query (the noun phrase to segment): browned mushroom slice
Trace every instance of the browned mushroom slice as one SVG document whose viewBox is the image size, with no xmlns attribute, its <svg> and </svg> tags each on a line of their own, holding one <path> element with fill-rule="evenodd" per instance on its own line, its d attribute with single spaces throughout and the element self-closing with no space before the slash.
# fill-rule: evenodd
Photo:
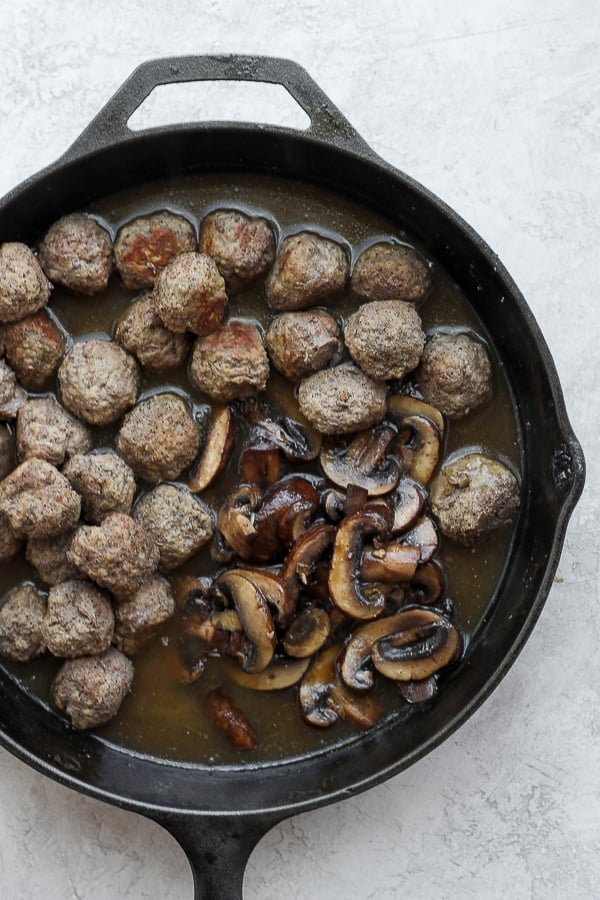
<svg viewBox="0 0 600 900">
<path fill-rule="evenodd" d="M 344 514 L 349 515 L 361 509 L 367 502 L 369 496 L 368 491 L 365 487 L 353 484 L 348 484 L 346 491 L 346 498 L 344 506 Z"/>
<path fill-rule="evenodd" d="M 265 569 L 243 569 L 243 571 L 259 589 L 267 602 L 275 624 L 282 629 L 287 628 L 293 618 L 296 607 L 296 597 L 292 596 L 281 576 Z"/>
<path fill-rule="evenodd" d="M 434 698 L 438 692 L 438 683 L 434 674 L 428 678 L 417 680 L 399 683 L 399 688 L 402 695 L 407 702 L 412 704 L 421 703 Z"/>
<path fill-rule="evenodd" d="M 287 476 L 265 492 L 262 504 L 258 510 L 254 521 L 256 532 L 252 540 L 252 558 L 258 561 L 268 562 L 276 559 L 288 550 L 308 528 L 318 511 L 319 499 L 314 485 L 307 479 L 300 476 Z"/>
<path fill-rule="evenodd" d="M 443 414 L 435 407 L 420 399 L 408 395 L 398 394 L 388 396 L 387 403 L 388 414 L 395 420 L 400 420 L 407 417 L 415 416 L 421 416 L 429 419 L 434 423 L 443 437 L 445 426 Z"/>
<path fill-rule="evenodd" d="M 360 570 L 361 580 L 370 582 L 399 583 L 411 581 L 415 573 L 420 555 L 419 548 L 398 542 L 390 542 L 377 547 L 366 548 L 363 553 Z"/>
<path fill-rule="evenodd" d="M 331 624 L 328 614 L 322 609 L 315 607 L 307 607 L 297 615 L 290 625 L 285 634 L 282 641 L 283 647 L 288 656 L 295 658 L 305 658 L 312 657 L 317 651 L 321 649 L 329 637 L 331 630 Z"/>
<path fill-rule="evenodd" d="M 260 503 L 261 495 L 259 488 L 252 485 L 242 485 L 229 497 L 219 511 L 217 522 L 217 529 L 231 548 L 242 558 L 250 558 L 253 541 L 256 535 L 256 529 L 254 523 L 255 511 Z"/>
<path fill-rule="evenodd" d="M 414 575 L 411 579 L 411 587 L 416 603 L 423 605 L 431 605 L 436 603 L 442 595 L 445 587 L 443 571 L 439 565 L 431 559 L 430 561 L 418 567 Z"/>
<path fill-rule="evenodd" d="M 374 684 L 374 675 L 371 664 L 371 653 L 375 641 L 387 635 L 394 634 L 398 627 L 402 626 L 403 619 L 400 613 L 392 616 L 384 617 L 360 626 L 353 631 L 349 640 L 340 652 L 338 663 L 341 679 L 346 685 L 354 690 L 361 691 L 370 690 Z"/>
<path fill-rule="evenodd" d="M 222 694 L 220 689 L 209 693 L 206 699 L 207 712 L 210 720 L 234 747 L 241 750 L 251 750 L 257 746 L 257 735 L 244 714 L 226 695 Z"/>
<path fill-rule="evenodd" d="M 404 473 L 421 484 L 426 485 L 430 480 L 440 460 L 442 443 L 440 432 L 434 422 L 423 416 L 414 415 L 405 417 L 399 420 L 399 432 L 394 445 L 395 451 L 401 463 Z"/>
<path fill-rule="evenodd" d="M 346 489 L 350 484 L 367 489 L 368 496 L 377 496 L 388 493 L 397 485 L 400 475 L 400 468 L 396 458 L 387 454 L 398 435 L 394 429 L 385 425 L 378 425 L 373 428 L 355 435 L 349 444 L 345 441 L 328 440 L 324 443 L 320 456 L 321 466 L 326 476 L 337 486 Z"/>
<path fill-rule="evenodd" d="M 382 711 L 378 704 L 369 696 L 353 694 L 346 686 L 342 684 L 337 673 L 337 659 L 340 648 L 340 644 L 334 644 L 318 653 L 301 682 L 299 688 L 299 701 L 303 718 L 310 724 L 320 727 L 327 727 L 335 723 L 340 718 L 348 719 L 360 727 L 370 727 L 378 720 Z"/>
<path fill-rule="evenodd" d="M 266 488 L 275 483 L 280 479 L 282 471 L 280 450 L 273 444 L 265 441 L 254 442 L 245 448 L 241 455 L 240 462 L 240 478 L 243 483 L 255 484 L 262 488 Z"/>
<path fill-rule="evenodd" d="M 358 619 L 372 619 L 381 614 L 385 605 L 385 595 L 378 591 L 367 594 L 364 590 L 361 581 L 360 569 L 365 540 L 371 537 L 385 538 L 389 531 L 391 515 L 388 508 L 380 505 L 368 505 L 358 512 L 346 517 L 339 526 L 335 537 L 329 583 L 330 593 L 333 603 L 347 614 Z"/>
<path fill-rule="evenodd" d="M 403 535 L 403 542 L 409 545 L 417 547 L 420 552 L 419 559 L 419 563 L 423 564 L 429 561 L 438 548 L 438 534 L 435 526 L 432 520 L 427 516 L 423 516 L 410 531 Z"/>
<path fill-rule="evenodd" d="M 305 425 L 287 416 L 277 421 L 268 418 L 260 422 L 257 427 L 257 433 L 280 448 L 288 460 L 295 462 L 304 462 L 311 461 L 317 458 L 320 452 L 322 439 L 320 433 L 308 423 Z"/>
<path fill-rule="evenodd" d="M 332 544 L 335 536 L 335 527 L 322 522 L 315 524 L 304 533 L 292 546 L 280 570 L 279 575 L 295 604 L 302 589 L 307 586 L 316 563 L 322 557 Z"/>
<path fill-rule="evenodd" d="M 384 676 L 394 680 L 403 681 L 421 680 L 429 677 L 458 658 L 461 651 L 461 638 L 455 626 L 444 616 L 427 607 L 408 607 L 397 614 L 401 621 L 394 633 L 381 638 L 372 645 L 371 657 L 374 667 Z"/>
<path fill-rule="evenodd" d="M 394 492 L 388 497 L 394 512 L 392 527 L 392 535 L 400 534 L 413 527 L 422 515 L 425 507 L 425 500 L 424 489 L 409 477 L 402 477 L 399 482 Z"/>
<path fill-rule="evenodd" d="M 171 580 L 176 607 L 184 612 L 188 611 L 198 604 L 206 599 L 210 589 L 211 583 L 211 579 L 204 576 L 178 575 Z"/>
<path fill-rule="evenodd" d="M 239 659 L 245 671 L 253 673 L 261 671 L 268 666 L 274 656 L 275 638 L 275 630 L 273 620 L 266 600 L 260 589 L 254 584 L 245 570 L 233 569 L 220 574 L 215 581 L 215 587 L 222 592 L 232 601 L 239 616 L 246 638 L 239 653 Z"/>
<path fill-rule="evenodd" d="M 235 443 L 235 422 L 229 407 L 221 407 L 214 411 L 205 442 L 203 450 L 196 466 L 191 473 L 188 483 L 189 490 L 198 494 L 212 484 L 227 465 Z"/>
<path fill-rule="evenodd" d="M 236 664 L 232 663 L 227 670 L 230 677 L 235 683 L 243 687 L 259 691 L 284 690 L 298 683 L 307 670 L 311 659 L 275 659 L 261 672 L 253 674 L 246 672 Z"/>
</svg>

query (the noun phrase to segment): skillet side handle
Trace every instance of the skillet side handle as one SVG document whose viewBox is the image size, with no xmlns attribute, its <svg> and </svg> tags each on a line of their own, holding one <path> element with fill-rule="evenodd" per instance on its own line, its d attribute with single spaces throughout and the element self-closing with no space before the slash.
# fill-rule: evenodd
<svg viewBox="0 0 600 900">
<path fill-rule="evenodd" d="M 284 817 L 266 814 L 255 816 L 203 816 L 161 813 L 151 817 L 172 834 L 186 854 L 192 870 L 194 882 L 194 900 L 242 900 L 244 874 L 247 862 L 254 848 L 265 834 Z"/>
<path fill-rule="evenodd" d="M 310 118 L 311 124 L 305 133 L 348 150 L 376 158 L 375 153 L 354 129 L 340 111 L 302 67 L 288 59 L 260 56 L 224 55 L 171 57 L 147 61 L 137 67 L 66 152 L 60 161 L 69 161 L 104 147 L 122 142 L 152 130 L 134 132 L 126 125 L 131 116 L 156 87 L 162 85 L 200 81 L 256 82 L 282 85 Z"/>
</svg>

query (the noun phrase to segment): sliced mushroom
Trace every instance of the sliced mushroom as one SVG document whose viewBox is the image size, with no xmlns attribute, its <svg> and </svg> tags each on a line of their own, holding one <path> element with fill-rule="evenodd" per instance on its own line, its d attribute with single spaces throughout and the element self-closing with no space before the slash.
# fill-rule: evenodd
<svg viewBox="0 0 600 900">
<path fill-rule="evenodd" d="M 462 643 L 457 629 L 446 617 L 428 607 L 406 607 L 397 615 L 402 618 L 395 632 L 379 639 L 372 646 L 371 657 L 374 667 L 384 676 L 394 680 L 403 681 L 421 680 L 429 677 L 439 670 L 455 661 L 460 655 Z"/>
<path fill-rule="evenodd" d="M 409 395 L 395 394 L 387 397 L 387 409 L 388 413 L 393 419 L 398 420 L 408 417 L 415 416 L 421 416 L 430 419 L 437 427 L 442 437 L 444 433 L 445 425 L 443 414 L 435 407 L 420 399 Z"/>
<path fill-rule="evenodd" d="M 370 536 L 385 539 L 389 531 L 390 523 L 390 513 L 388 508 L 380 505 L 368 505 L 358 512 L 346 517 L 339 526 L 335 537 L 329 582 L 330 594 L 333 603 L 347 614 L 358 619 L 372 619 L 381 614 L 385 605 L 385 595 L 381 592 L 371 592 L 369 596 L 363 589 L 360 572 L 364 543 Z"/>
<path fill-rule="evenodd" d="M 321 449 L 321 434 L 308 423 L 304 425 L 286 415 L 279 420 L 265 419 L 258 424 L 257 430 L 260 435 L 280 448 L 288 460 L 295 462 L 304 462 L 311 461 L 317 458 Z"/>
<path fill-rule="evenodd" d="M 366 548 L 363 553 L 360 570 L 360 576 L 363 581 L 373 582 L 396 583 L 409 582 L 414 577 L 421 553 L 417 547 L 397 542 L 391 542 L 376 547 Z"/>
<path fill-rule="evenodd" d="M 172 579 L 172 585 L 175 602 L 176 607 L 184 612 L 188 612 L 201 602 L 206 601 L 211 585 L 211 579 L 207 577 L 203 576 L 180 575 Z"/>
<path fill-rule="evenodd" d="M 307 670 L 311 659 L 282 659 L 275 659 L 261 672 L 253 674 L 246 672 L 235 663 L 228 667 L 228 674 L 235 683 L 243 687 L 259 691 L 284 690 L 298 683 Z"/>
<path fill-rule="evenodd" d="M 224 469 L 231 455 L 235 441 L 235 420 L 229 407 L 221 407 L 214 410 L 202 453 L 189 478 L 188 487 L 194 493 L 199 493 L 212 484 Z"/>
<path fill-rule="evenodd" d="M 239 616 L 246 639 L 243 644 L 238 656 L 245 671 L 253 673 L 261 671 L 267 667 L 273 658 L 275 645 L 275 630 L 272 616 L 263 593 L 251 579 L 251 575 L 244 570 L 238 569 L 231 569 L 218 576 L 214 583 L 216 588 L 223 593 L 232 601 Z"/>
<path fill-rule="evenodd" d="M 322 609 L 315 607 L 307 607 L 297 615 L 290 625 L 285 634 L 282 641 L 283 647 L 288 656 L 295 658 L 305 658 L 312 657 L 317 651 L 321 649 L 330 636 L 331 630 L 331 622 L 327 613 Z"/>
<path fill-rule="evenodd" d="M 301 590 L 307 586 L 316 564 L 332 545 L 335 537 L 335 527 L 319 521 L 310 528 L 294 543 L 285 560 L 280 570 L 279 575 L 295 604 L 300 594 Z"/>
<path fill-rule="evenodd" d="M 395 429 L 385 425 L 377 425 L 371 429 L 355 435 L 348 445 L 347 441 L 329 440 L 324 443 L 320 456 L 321 466 L 326 476 L 339 487 L 346 489 L 350 484 L 365 488 L 370 496 L 378 496 L 390 492 L 397 485 L 400 475 L 400 468 L 396 459 L 388 453 L 397 436 Z"/>
<path fill-rule="evenodd" d="M 399 682 L 399 688 L 402 695 L 407 702 L 412 704 L 421 703 L 434 698 L 438 692 L 438 683 L 434 674 L 428 678 L 404 682 Z"/>
<path fill-rule="evenodd" d="M 259 441 L 248 445 L 241 454 L 240 463 L 240 478 L 242 482 L 257 485 L 263 489 L 272 485 L 280 479 L 282 472 L 281 457 L 279 449 L 273 444 L 266 441 Z"/>
<path fill-rule="evenodd" d="M 267 602 L 275 624 L 281 629 L 287 628 L 293 618 L 296 607 L 296 599 L 290 592 L 281 576 L 265 569 L 243 569 L 244 574 L 258 587 Z"/>
<path fill-rule="evenodd" d="M 413 527 L 422 515 L 425 507 L 425 493 L 423 488 L 410 478 L 402 477 L 393 493 L 388 497 L 394 512 L 393 522 L 391 531 L 393 535 L 401 534 Z"/>
<path fill-rule="evenodd" d="M 404 473 L 423 485 L 428 484 L 439 462 L 441 455 L 442 444 L 440 432 L 434 422 L 423 416 L 406 416 L 399 421 L 399 432 L 394 445 L 395 451 L 401 463 Z"/>
<path fill-rule="evenodd" d="M 436 603 L 442 595 L 445 587 L 444 576 L 442 569 L 435 561 L 431 560 L 428 562 L 419 566 L 411 580 L 411 588 L 414 598 L 415 603 L 428 606 Z"/>
<path fill-rule="evenodd" d="M 217 519 L 217 529 L 231 548 L 242 558 L 249 558 L 256 533 L 256 529 L 254 524 L 255 512 L 261 500 L 261 493 L 257 486 L 251 485 L 241 485 L 227 500 L 220 510 Z"/>
<path fill-rule="evenodd" d="M 251 557 L 258 561 L 268 562 L 277 559 L 291 547 L 307 529 L 317 513 L 319 506 L 318 494 L 313 484 L 307 479 L 300 476 L 290 476 L 283 479 L 266 491 L 261 505 L 257 512 L 255 520 L 256 533 L 252 540 Z"/>
<path fill-rule="evenodd" d="M 403 542 L 408 545 L 417 547 L 420 553 L 419 558 L 419 563 L 423 564 L 429 561 L 437 550 L 439 541 L 436 528 L 432 520 L 427 516 L 423 516 L 410 531 L 403 535 Z"/>
<path fill-rule="evenodd" d="M 349 640 L 341 651 L 338 660 L 341 679 L 347 686 L 357 691 L 363 691 L 370 690 L 374 684 L 374 675 L 371 663 L 371 653 L 375 641 L 387 635 L 394 634 L 398 627 L 402 626 L 403 618 L 401 613 L 395 615 L 384 617 L 360 626 L 353 631 Z"/>
<path fill-rule="evenodd" d="M 348 719 L 360 727 L 371 727 L 381 715 L 382 710 L 376 702 L 369 696 L 353 694 L 339 679 L 336 666 L 340 645 L 334 644 L 318 653 L 301 682 L 299 688 L 299 701 L 303 718 L 310 724 L 320 727 L 327 727 L 335 723 L 340 718 Z"/>
</svg>

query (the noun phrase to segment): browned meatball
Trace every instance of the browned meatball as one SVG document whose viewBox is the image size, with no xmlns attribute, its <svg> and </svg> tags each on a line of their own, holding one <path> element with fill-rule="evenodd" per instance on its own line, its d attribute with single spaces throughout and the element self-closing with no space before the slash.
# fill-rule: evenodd
<svg viewBox="0 0 600 900">
<path fill-rule="evenodd" d="M 20 462 L 30 458 L 44 459 L 56 466 L 61 465 L 68 456 L 90 450 L 93 444 L 89 428 L 64 409 L 53 396 L 31 399 L 18 411 L 16 429 L 16 439 L 17 457 Z"/>
<path fill-rule="evenodd" d="M 465 333 L 449 334 L 438 333 L 427 341 L 419 369 L 416 374 L 416 379 L 425 399 L 450 418 L 460 418 L 483 405 L 492 397 L 492 365 L 487 351 L 483 345 Z"/>
<path fill-rule="evenodd" d="M 0 246 L 0 322 L 13 322 L 40 310 L 48 302 L 52 286 L 45 276 L 37 259 L 28 246 L 22 243 L 5 243 Z"/>
<path fill-rule="evenodd" d="M 131 509 L 136 490 L 135 477 L 131 469 L 116 453 L 108 451 L 74 455 L 61 470 L 76 491 L 81 495 L 83 516 L 92 524 L 98 524 L 110 513 L 117 512 L 128 514 Z"/>
<path fill-rule="evenodd" d="M 438 520 L 442 534 L 466 546 L 473 546 L 479 543 L 494 531 L 512 522 L 519 506 L 519 488 L 517 480 L 511 471 L 501 463 L 477 453 L 470 453 L 456 459 L 445 465 L 432 482 L 430 492 L 431 510 Z"/>
<path fill-rule="evenodd" d="M 45 647 L 42 631 L 42 624 L 46 609 L 46 603 L 42 595 L 33 585 L 24 583 L 11 590 L 0 603 L 0 655 L 19 662 L 28 662 L 44 653 Z"/>
<path fill-rule="evenodd" d="M 113 267 L 113 250 L 111 235 L 93 219 L 80 213 L 73 213 L 65 216 L 52 225 L 46 234 L 39 248 L 40 261 L 46 275 L 53 283 L 63 285 L 75 292 L 90 296 L 106 290 Z"/>
<path fill-rule="evenodd" d="M 6 356 L 22 385 L 30 391 L 40 391 L 55 373 L 63 356 L 66 346 L 66 336 L 45 309 L 16 322 L 5 324 L 2 329 Z"/>
<path fill-rule="evenodd" d="M 117 512 L 106 517 L 99 526 L 82 526 L 76 533 L 67 554 L 70 561 L 89 578 L 116 595 L 126 596 L 136 591 L 140 586 L 157 568 L 159 557 L 159 551 L 153 538 L 137 523 L 129 516 Z"/>
<path fill-rule="evenodd" d="M 4 359 L 0 359 L 0 420 L 9 421 L 15 418 L 19 409 L 26 401 L 26 393 L 19 384 L 14 372 Z"/>
<path fill-rule="evenodd" d="M 150 372 L 161 372 L 184 364 L 191 346 L 191 337 L 187 334 L 177 334 L 164 327 L 156 309 L 155 299 L 153 293 L 146 293 L 128 308 L 118 323 L 113 337 L 128 351 L 135 356 L 144 369 Z"/>
<path fill-rule="evenodd" d="M 256 280 L 270 268 L 275 258 L 275 237 L 271 226 L 266 219 L 259 217 L 251 217 L 238 210 L 216 210 L 208 215 L 202 223 L 199 242 L 199 250 L 214 259 L 229 291 L 237 291 Z"/>
<path fill-rule="evenodd" d="M 268 304 L 274 309 L 280 311 L 305 309 L 312 306 L 333 302 L 341 297 L 345 289 L 349 273 L 349 261 L 347 251 L 335 241 L 308 231 L 289 236 L 282 242 L 273 267 L 265 283 L 265 293 Z"/>
<path fill-rule="evenodd" d="M 265 339 L 271 360 L 278 371 L 291 380 L 296 381 L 311 373 L 324 368 L 339 361 L 343 346 L 340 327 L 334 318 L 322 309 L 306 311 L 285 313 L 274 318 L 267 331 Z"/>
<path fill-rule="evenodd" d="M 130 597 L 115 606 L 115 630 L 113 642 L 117 648 L 128 655 L 134 655 L 151 639 L 162 632 L 166 624 L 173 616 L 175 605 L 172 589 L 168 581 L 160 576 L 152 576 Z"/>
<path fill-rule="evenodd" d="M 193 384 L 201 391 L 218 402 L 226 402 L 251 396 L 265 389 L 269 374 L 269 362 L 260 332 L 255 325 L 234 320 L 211 334 L 197 339 L 195 343 L 190 366 L 190 377 Z"/>
<path fill-rule="evenodd" d="M 0 480 L 6 476 L 11 471 L 15 464 L 15 450 L 13 436 L 7 424 L 0 424 Z"/>
<path fill-rule="evenodd" d="M 46 614 L 42 623 L 42 636 L 48 650 L 55 656 L 66 658 L 72 658 L 102 653 L 110 646 L 114 630 L 114 615 L 109 597 L 92 583 L 82 580 L 69 580 L 51 587 L 48 596 Z"/>
<path fill-rule="evenodd" d="M 66 661 L 58 672 L 52 687 L 52 699 L 56 706 L 70 718 L 74 727 L 81 730 L 97 727 L 106 723 L 116 715 L 122 702 L 131 689 L 134 675 L 134 667 L 130 660 L 119 651 L 111 647 L 102 654 L 93 656 L 86 656 Z"/>
<path fill-rule="evenodd" d="M 358 297 L 375 301 L 395 299 L 418 303 L 424 298 L 431 286 L 431 276 L 426 263 L 413 248 L 404 245 L 380 242 L 369 246 L 360 254 L 354 266 L 351 282 L 352 290 Z"/>
<path fill-rule="evenodd" d="M 22 541 L 16 538 L 12 532 L 7 518 L 4 514 L 0 512 L 0 567 L 13 561 L 18 555 L 21 550 L 23 545 Z"/>
<path fill-rule="evenodd" d="M 193 253 L 185 253 L 172 260 L 161 273 L 157 280 L 154 293 L 157 311 L 165 327 L 176 333 L 192 332 L 198 335 L 208 334 L 216 329 L 222 321 L 228 298 L 225 289 L 225 283 L 213 259 L 205 254 Z"/>
<path fill-rule="evenodd" d="M 214 529 L 213 520 L 209 507 L 201 500 L 185 489 L 162 483 L 143 496 L 136 505 L 133 515 L 136 521 L 154 538 L 160 552 L 159 569 L 164 572 L 172 571 L 190 558 L 211 539 Z"/>
<path fill-rule="evenodd" d="M 7 519 L 14 536 L 18 538 L 28 538 L 51 537 L 61 534 L 73 528 L 79 518 L 81 501 L 79 496 L 71 487 L 67 479 L 53 466 L 45 460 L 28 459 L 11 472 L 0 484 L 0 511 Z"/>
<path fill-rule="evenodd" d="M 397 300 L 371 302 L 363 305 L 347 320 L 344 330 L 346 344 L 353 359 L 367 375 L 376 380 L 401 379 L 418 365 L 425 343 L 425 335 L 422 329 L 420 317 L 412 304 Z"/>
<path fill-rule="evenodd" d="M 39 578 L 47 585 L 54 585 L 82 576 L 77 567 L 69 560 L 67 555 L 72 543 L 75 533 L 75 529 L 54 537 L 31 539 L 27 542 L 26 557 L 35 569 Z"/>
<path fill-rule="evenodd" d="M 386 386 L 371 379 L 355 366 L 341 365 L 332 369 L 328 369 L 317 372 L 301 382 L 298 391 L 298 399 L 301 412 L 313 424 L 316 429 L 325 434 L 340 434 L 363 430 L 382 420 L 386 411 Z"/>
<path fill-rule="evenodd" d="M 117 439 L 117 450 L 137 475 L 149 483 L 160 479 L 173 480 L 192 463 L 198 451 L 200 442 L 200 429 L 193 417 L 187 404 L 181 397 L 168 392 L 154 395 L 142 401 L 125 417 Z"/>
<path fill-rule="evenodd" d="M 117 268 L 126 287 L 133 289 L 152 287 L 160 273 L 171 260 L 178 255 L 196 249 L 196 236 L 192 224 L 182 216 L 166 211 L 161 211 L 136 218 L 122 226 L 117 235 L 114 250 Z"/>
<path fill-rule="evenodd" d="M 139 382 L 139 371 L 134 357 L 112 341 L 92 339 L 75 343 L 66 355 L 58 371 L 58 379 L 63 403 L 72 413 L 90 424 L 106 425 L 116 421 L 135 403 Z"/>
</svg>

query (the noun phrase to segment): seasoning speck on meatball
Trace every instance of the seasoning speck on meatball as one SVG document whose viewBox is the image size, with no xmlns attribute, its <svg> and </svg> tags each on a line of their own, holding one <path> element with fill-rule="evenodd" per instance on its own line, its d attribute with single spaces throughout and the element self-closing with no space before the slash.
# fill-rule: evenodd
<svg viewBox="0 0 600 900">
<path fill-rule="evenodd" d="M 136 475 L 148 482 L 153 482 L 160 479 L 173 480 L 192 463 L 198 452 L 200 441 L 200 429 L 185 401 L 175 394 L 166 392 L 154 395 L 140 402 L 125 417 L 117 439 L 117 449 Z"/>
<path fill-rule="evenodd" d="M 81 577 L 79 570 L 68 558 L 68 552 L 70 548 L 76 531 L 72 530 L 51 538 L 32 538 L 27 542 L 26 553 L 26 558 L 35 569 L 38 576 L 45 584 L 51 585 Z"/>
<path fill-rule="evenodd" d="M 284 239 L 277 255 L 274 265 L 265 282 L 265 296 L 270 307 L 279 311 L 297 310 L 335 301 L 341 297 L 345 289 L 349 273 L 349 261 L 347 251 L 337 242 L 314 233 L 306 231 L 292 235 Z"/>
<path fill-rule="evenodd" d="M 17 456 L 20 462 L 30 458 L 44 459 L 56 466 L 60 465 L 72 454 L 86 452 L 92 448 L 92 439 L 88 427 L 64 409 L 53 396 L 30 399 L 20 410 L 17 417 L 16 434 Z"/>
<path fill-rule="evenodd" d="M 367 247 L 357 259 L 352 273 L 351 284 L 352 290 L 355 295 L 366 300 L 378 301 L 394 299 L 418 303 L 425 297 L 431 286 L 431 276 L 427 264 L 413 248 L 405 245 L 380 242 Z"/>
<path fill-rule="evenodd" d="M 6 358 L 14 370 L 20 383 L 27 389 L 33 391 L 40 391 L 55 373 L 63 356 L 66 346 L 66 337 L 45 309 L 16 322 L 5 324 L 2 328 Z"/>
<path fill-rule="evenodd" d="M 304 311 L 284 313 L 274 318 L 268 328 L 265 339 L 270 358 L 277 370 L 290 380 L 296 381 L 331 364 L 338 363 L 342 352 L 343 344 L 340 327 L 334 318 L 327 311 L 317 309 Z"/>
<path fill-rule="evenodd" d="M 485 346 L 465 333 L 448 334 L 438 333 L 427 341 L 419 368 L 416 373 L 416 380 L 426 400 L 450 418 L 457 419 L 482 406 L 492 397 L 492 365 Z"/>
<path fill-rule="evenodd" d="M 14 372 L 4 359 L 0 359 L 0 420 L 13 420 L 16 416 L 18 411 L 26 401 L 26 393 L 18 382 Z"/>
<path fill-rule="evenodd" d="M 81 495 L 83 516 L 92 524 L 98 524 L 110 513 L 117 512 L 128 514 L 131 509 L 136 490 L 136 483 L 134 473 L 124 460 L 111 450 L 86 454 L 76 454 L 67 463 L 62 470 L 74 489 Z"/>
<path fill-rule="evenodd" d="M 158 277 L 154 293 L 158 314 L 166 328 L 176 333 L 191 332 L 198 335 L 208 334 L 216 329 L 221 323 L 228 299 L 225 289 L 225 283 L 214 260 L 205 254 L 193 253 L 185 253 L 174 258 L 165 268 Z"/>
<path fill-rule="evenodd" d="M 21 242 L 0 244 L 0 322 L 14 322 L 36 312 L 46 305 L 53 287 L 46 277 L 37 259 L 29 247 Z"/>
<path fill-rule="evenodd" d="M 115 629 L 113 642 L 118 649 L 130 656 L 136 654 L 150 640 L 162 632 L 166 624 L 173 616 L 175 605 L 173 593 L 169 581 L 159 576 L 152 576 L 129 598 L 116 604 L 115 613 Z"/>
<path fill-rule="evenodd" d="M 39 248 L 40 261 L 46 275 L 54 284 L 60 284 L 75 292 L 90 296 L 106 290 L 113 267 L 113 250 L 111 235 L 93 219 L 80 213 L 72 213 L 63 217 L 50 227 Z"/>
<path fill-rule="evenodd" d="M 63 404 L 76 416 L 91 424 L 106 425 L 116 421 L 134 404 L 137 396 L 139 379 L 138 367 L 135 358 L 114 342 L 95 339 L 75 343 L 66 355 L 58 371 L 58 378 Z"/>
<path fill-rule="evenodd" d="M 0 655 L 19 662 L 28 662 L 44 653 L 45 647 L 42 631 L 42 624 L 46 611 L 46 600 L 33 585 L 25 583 L 13 588 L 0 603 Z"/>
<path fill-rule="evenodd" d="M 251 217 L 238 210 L 217 210 L 206 216 L 201 226 L 199 245 L 200 252 L 213 257 L 229 291 L 236 291 L 255 281 L 272 266 L 275 256 L 275 239 L 272 227 L 267 220 L 261 217 Z"/>
<path fill-rule="evenodd" d="M 58 672 L 52 687 L 52 699 L 56 706 L 70 718 L 74 727 L 81 730 L 98 727 L 106 723 L 115 716 L 125 697 L 131 689 L 134 675 L 133 663 L 123 654 L 112 646 L 102 654 L 82 657 L 66 661 Z"/>
<path fill-rule="evenodd" d="M 269 374 L 269 362 L 260 332 L 255 325 L 239 321 L 232 321 L 211 334 L 197 339 L 194 346 L 190 367 L 190 377 L 192 382 L 198 389 L 216 401 L 223 402 L 249 397 L 265 389 Z"/>
<path fill-rule="evenodd" d="M 161 484 L 151 490 L 137 502 L 133 515 L 135 520 L 154 538 L 160 552 L 159 569 L 164 572 L 173 570 L 189 559 L 211 539 L 214 529 L 213 520 L 210 510 L 206 504 L 186 489 L 167 484 Z"/>
<path fill-rule="evenodd" d="M 372 302 L 362 305 L 348 320 L 344 329 L 344 335 L 347 347 L 353 359 L 367 375 L 377 380 L 401 379 L 418 365 L 425 343 L 425 335 L 422 329 L 420 317 L 412 304 L 398 300 Z"/>
<path fill-rule="evenodd" d="M 300 383 L 298 390 L 299 411 L 323 434 L 343 434 L 363 430 L 382 420 L 385 414 L 387 390 L 385 384 L 372 380 L 357 367 L 344 364 L 331 369 L 322 370 L 310 376 Z"/>
<path fill-rule="evenodd" d="M 133 289 L 152 287 L 160 273 L 171 260 L 178 255 L 196 249 L 196 236 L 192 225 L 185 217 L 166 211 L 160 211 L 136 218 L 122 226 L 117 235 L 114 250 L 117 268 L 126 287 Z"/>
<path fill-rule="evenodd" d="M 114 615 L 109 597 L 96 586 L 83 580 L 69 580 L 51 587 L 48 596 L 46 614 L 42 623 L 42 635 L 47 648 L 55 657 L 72 658 L 101 653 L 111 645 L 114 629 Z"/>
<path fill-rule="evenodd" d="M 11 472 L 0 484 L 0 514 L 4 514 L 15 537 L 26 538 L 52 537 L 63 533 L 73 528 L 79 519 L 81 502 L 79 496 L 71 487 L 67 479 L 52 465 L 45 460 L 28 459 Z"/>
<path fill-rule="evenodd" d="M 114 339 L 135 356 L 142 367 L 149 372 L 161 372 L 184 364 L 191 345 L 191 337 L 187 334 L 175 334 L 163 325 L 157 311 L 154 295 L 147 292 L 129 307 L 119 321 L 114 332 Z"/>
</svg>

